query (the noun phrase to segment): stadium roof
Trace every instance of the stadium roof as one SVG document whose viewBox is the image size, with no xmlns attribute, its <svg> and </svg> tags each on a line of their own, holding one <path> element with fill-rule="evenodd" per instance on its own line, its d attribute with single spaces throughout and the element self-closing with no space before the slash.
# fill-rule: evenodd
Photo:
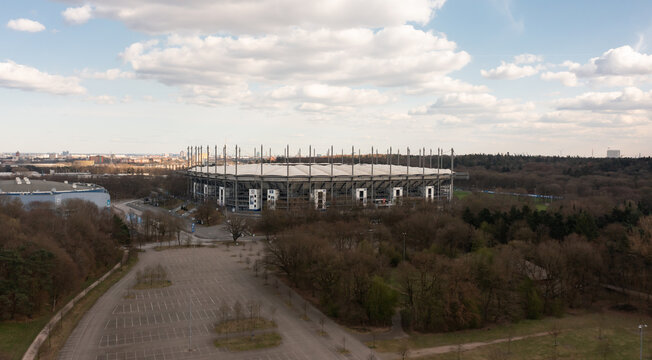
<svg viewBox="0 0 652 360">
<path fill-rule="evenodd" d="M 314 177 L 324 176 L 331 177 L 331 164 L 326 163 L 310 164 L 312 165 L 292 163 L 288 165 L 280 163 L 264 163 L 262 170 L 262 176 L 276 176 L 283 177 L 288 176 L 288 169 L 290 177 L 306 177 L 310 175 Z M 373 176 L 387 176 L 391 174 L 392 176 L 419 175 L 451 175 L 451 169 L 422 168 L 420 167 L 408 167 L 404 165 L 392 165 L 390 170 L 390 165 L 384 164 L 375 164 L 373 167 Z M 371 176 L 372 174 L 372 164 L 355 164 L 352 169 L 351 164 L 333 164 L 332 173 L 332 177 Z M 200 173 L 219 174 L 236 175 L 235 165 L 227 165 L 225 170 L 224 165 L 196 166 L 189 170 Z M 261 176 L 261 164 L 238 164 L 237 169 L 237 176 Z"/>
</svg>

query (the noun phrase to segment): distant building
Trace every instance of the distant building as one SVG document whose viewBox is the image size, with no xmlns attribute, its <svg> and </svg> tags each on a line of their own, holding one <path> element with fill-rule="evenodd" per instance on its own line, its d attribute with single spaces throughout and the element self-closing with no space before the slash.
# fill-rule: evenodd
<svg viewBox="0 0 652 360">
<path fill-rule="evenodd" d="M 621 157 L 620 150 L 613 150 L 609 149 L 608 151 L 607 149 L 607 158 L 619 158 Z"/>
<path fill-rule="evenodd" d="M 73 166 L 78 166 L 82 167 L 87 166 L 92 166 L 96 163 L 95 162 L 94 160 L 74 160 L 73 162 Z"/>
<path fill-rule="evenodd" d="M 101 208 L 108 208 L 110 205 L 110 196 L 106 189 L 97 185 L 84 183 L 76 183 L 60 182 L 40 180 L 31 180 L 26 177 L 23 178 L 17 177 L 13 180 L 0 180 L 0 198 L 16 198 L 26 205 L 33 202 L 52 202 L 57 206 L 61 205 L 65 200 L 74 199 L 79 199 L 89 201 Z"/>
</svg>

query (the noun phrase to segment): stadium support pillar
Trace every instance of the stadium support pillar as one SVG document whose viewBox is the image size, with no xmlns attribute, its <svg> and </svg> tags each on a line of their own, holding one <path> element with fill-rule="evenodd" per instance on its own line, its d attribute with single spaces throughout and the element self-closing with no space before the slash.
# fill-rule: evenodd
<svg viewBox="0 0 652 360">
<path fill-rule="evenodd" d="M 263 179 L 264 173 L 263 169 L 264 165 L 263 150 L 263 146 L 261 143 L 260 156 L 260 169 L 261 173 L 260 180 L 260 209 L 262 210 L 264 207 L 263 199 L 265 198 L 264 194 L 263 183 Z"/>
<path fill-rule="evenodd" d="M 450 176 L 450 186 L 449 197 L 449 201 L 452 201 L 453 197 L 454 187 L 454 177 L 453 173 L 454 167 L 454 150 L 455 149 L 451 148 L 451 166 L 450 171 L 451 169 Z"/>
<path fill-rule="evenodd" d="M 374 149 L 372 145 L 371 150 L 371 199 L 372 204 L 375 204 L 375 196 L 374 177 Z"/>
<path fill-rule="evenodd" d="M 312 164 L 312 147 L 313 146 L 309 145 L 308 164 L 309 173 L 308 174 L 309 185 L 308 198 L 309 203 L 312 199 L 312 170 L 311 172 Z"/>
<path fill-rule="evenodd" d="M 353 203 L 355 196 L 355 190 L 354 175 L 355 177 L 354 171 L 355 155 L 354 146 L 352 146 L 351 166 L 352 170 L 351 177 L 351 200 Z"/>
<path fill-rule="evenodd" d="M 238 206 L 239 206 L 238 201 L 239 194 L 238 193 L 238 166 L 239 150 L 237 145 L 235 145 L 235 169 L 234 190 L 235 206 L 235 210 L 236 214 L 239 211 Z"/>
<path fill-rule="evenodd" d="M 334 190 L 333 175 L 333 165 L 334 159 L 333 146 L 331 145 L 329 156 L 330 170 L 330 178 L 331 190 L 330 194 L 331 198 L 331 206 L 333 203 L 334 195 L 333 188 Z"/>
<path fill-rule="evenodd" d="M 207 157 L 206 164 L 206 186 L 205 188 L 206 190 L 204 194 L 204 201 L 208 201 L 208 199 L 210 191 L 210 186 L 209 188 L 210 182 L 209 164 L 210 160 L 210 147 L 208 144 L 206 147 L 206 153 Z"/>
<path fill-rule="evenodd" d="M 290 191 L 289 170 L 289 144 L 287 144 L 286 149 L 286 154 L 285 158 L 286 162 L 286 179 L 287 191 L 286 196 L 287 208 L 288 213 L 290 209 L 290 204 L 291 198 Z"/>
</svg>

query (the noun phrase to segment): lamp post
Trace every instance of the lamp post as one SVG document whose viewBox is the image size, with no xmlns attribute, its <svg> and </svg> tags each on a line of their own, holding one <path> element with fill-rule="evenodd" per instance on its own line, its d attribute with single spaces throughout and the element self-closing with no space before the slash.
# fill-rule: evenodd
<svg viewBox="0 0 652 360">
<path fill-rule="evenodd" d="M 402 232 L 403 238 L 403 261 L 405 261 L 406 257 L 406 232 Z"/>
<path fill-rule="evenodd" d="M 639 324 L 638 327 L 640 335 L 640 360 L 644 359 L 643 358 L 643 334 L 644 328 L 648 328 L 646 324 Z"/>
</svg>

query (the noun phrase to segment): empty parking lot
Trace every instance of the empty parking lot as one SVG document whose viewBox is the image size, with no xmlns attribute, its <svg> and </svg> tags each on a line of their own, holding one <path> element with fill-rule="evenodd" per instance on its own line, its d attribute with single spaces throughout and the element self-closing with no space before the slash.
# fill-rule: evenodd
<svg viewBox="0 0 652 360">
<path fill-rule="evenodd" d="M 227 250 L 225 246 L 168 250 L 158 252 L 151 250 L 140 254 L 140 261 L 132 271 L 100 298 L 79 323 L 60 354 L 60 359 L 209 359 L 333 359 L 342 358 L 365 359 L 371 351 L 328 319 L 325 325 L 327 336 L 320 336 L 319 313 L 311 307 L 308 312 L 309 320 L 303 320 L 303 302 L 293 293 L 293 306 L 288 306 L 288 290 L 282 286 L 265 285 L 262 277 L 255 277 L 252 269 L 247 269 L 246 257 L 252 261 L 258 257 L 261 249 L 259 244 L 249 251 L 249 246 Z M 213 343 L 217 336 L 212 327 L 220 318 L 220 306 L 224 302 L 232 306 L 237 300 L 244 306 L 253 301 L 261 304 L 262 317 L 274 319 L 278 325 L 277 331 L 283 338 L 281 346 L 263 350 L 234 352 L 216 348 Z M 134 283 L 137 271 L 161 263 L 173 284 L 164 288 L 141 290 L 130 290 Z M 343 355 L 340 350 L 344 344 L 351 354 Z"/>
</svg>

